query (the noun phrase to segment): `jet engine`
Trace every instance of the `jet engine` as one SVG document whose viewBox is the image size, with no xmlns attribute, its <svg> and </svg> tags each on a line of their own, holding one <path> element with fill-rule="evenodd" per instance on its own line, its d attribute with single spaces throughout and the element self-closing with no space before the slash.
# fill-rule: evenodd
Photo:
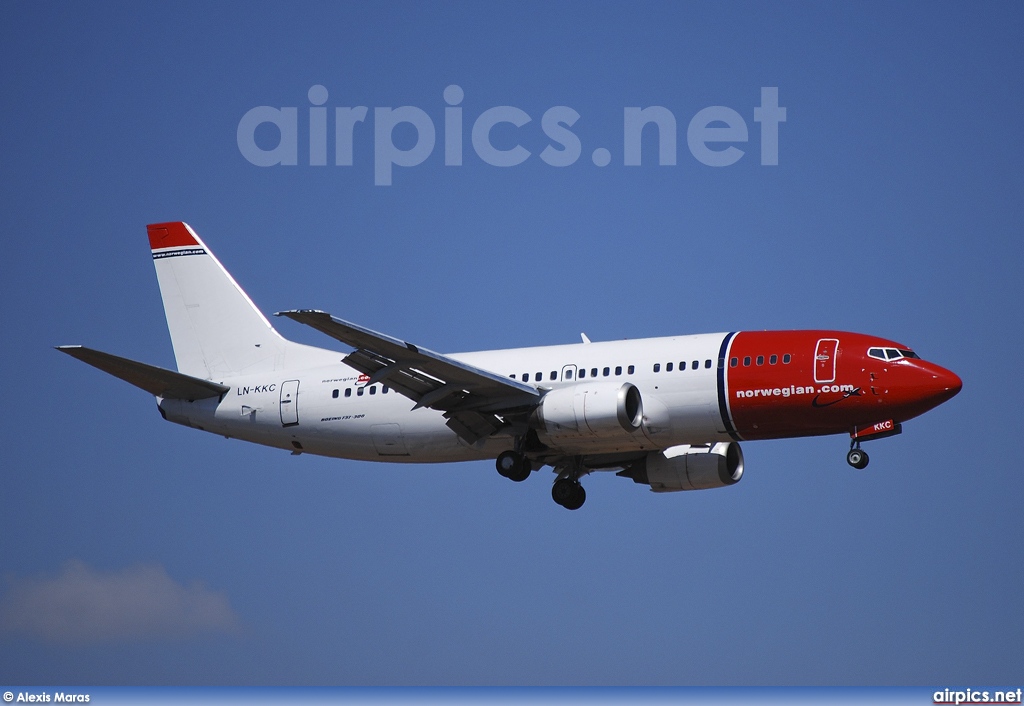
<svg viewBox="0 0 1024 706">
<path fill-rule="evenodd" d="M 546 393 L 534 413 L 532 421 L 536 428 L 551 439 L 568 438 L 621 436 L 631 434 L 639 430 L 643 421 L 643 406 L 639 389 L 631 383 L 608 383 L 583 384 L 552 390 Z"/>
<path fill-rule="evenodd" d="M 616 475 L 631 478 L 635 483 L 649 484 L 653 492 L 665 492 L 707 489 L 727 486 L 737 483 L 743 475 L 744 465 L 743 455 L 739 444 L 731 441 L 709 445 L 687 445 L 672 447 L 664 451 L 652 452 Z"/>
</svg>

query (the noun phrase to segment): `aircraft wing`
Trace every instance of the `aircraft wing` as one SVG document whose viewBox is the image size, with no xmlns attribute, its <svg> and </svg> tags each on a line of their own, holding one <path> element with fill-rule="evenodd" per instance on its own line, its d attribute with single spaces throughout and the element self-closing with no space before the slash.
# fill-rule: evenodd
<svg viewBox="0 0 1024 706">
<path fill-rule="evenodd" d="M 79 345 L 57 346 L 58 350 L 123 380 L 152 394 L 163 398 L 192 400 L 216 397 L 228 391 L 230 387 L 162 368 L 135 361 Z"/>
<path fill-rule="evenodd" d="M 414 401 L 415 408 L 424 407 L 443 411 L 449 427 L 470 444 L 490 435 L 507 425 L 501 414 L 531 408 L 539 401 L 541 394 L 536 388 L 464 363 L 412 344 L 333 317 L 329 313 L 316 310 L 290 310 L 275 314 L 310 326 L 355 349 L 343 359 L 345 363 L 370 377 L 368 384 L 383 383 Z"/>
</svg>

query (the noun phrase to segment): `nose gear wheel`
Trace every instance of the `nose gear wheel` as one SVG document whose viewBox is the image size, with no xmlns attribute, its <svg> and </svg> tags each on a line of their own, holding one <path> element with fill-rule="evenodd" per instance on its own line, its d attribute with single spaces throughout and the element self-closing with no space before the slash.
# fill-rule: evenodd
<svg viewBox="0 0 1024 706">
<path fill-rule="evenodd" d="M 859 442 L 854 442 L 851 446 L 851 448 L 847 455 L 847 461 L 849 465 L 859 470 L 866 468 L 869 462 L 868 454 L 860 448 Z"/>
</svg>

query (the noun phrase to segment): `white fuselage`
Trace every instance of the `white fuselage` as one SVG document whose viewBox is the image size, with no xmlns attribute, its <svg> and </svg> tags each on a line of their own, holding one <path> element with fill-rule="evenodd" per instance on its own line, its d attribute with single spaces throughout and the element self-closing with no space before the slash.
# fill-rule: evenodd
<svg viewBox="0 0 1024 706">
<path fill-rule="evenodd" d="M 341 458 L 395 462 L 445 462 L 492 458 L 513 445 L 512 436 L 499 434 L 469 446 L 447 427 L 442 412 L 426 408 L 412 409 L 414 402 L 381 384 L 365 385 L 367 377 L 341 362 L 343 354 L 323 350 L 324 363 L 317 367 L 226 378 L 219 381 L 231 388 L 222 397 L 193 401 L 161 399 L 160 407 L 169 420 L 235 438 L 296 451 Z M 452 359 L 546 390 L 593 383 L 631 383 L 639 388 L 643 399 L 644 427 L 633 433 L 610 436 L 582 433 L 558 440 L 558 447 L 566 453 L 603 454 L 661 449 L 676 445 L 729 439 L 720 414 L 717 381 L 720 347 L 725 333 L 450 354 Z"/>
</svg>

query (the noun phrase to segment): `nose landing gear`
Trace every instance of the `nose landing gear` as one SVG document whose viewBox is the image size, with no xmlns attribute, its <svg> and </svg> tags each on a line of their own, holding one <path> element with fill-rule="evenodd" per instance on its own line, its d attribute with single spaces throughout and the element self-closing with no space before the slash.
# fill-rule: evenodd
<svg viewBox="0 0 1024 706">
<path fill-rule="evenodd" d="M 867 467 L 869 460 L 868 454 L 861 449 L 861 442 L 891 437 L 902 433 L 902 424 L 892 419 L 852 428 L 850 434 L 851 438 L 850 449 L 847 455 L 847 461 L 849 465 L 857 469 L 863 469 Z"/>
<path fill-rule="evenodd" d="M 869 462 L 869 457 L 867 453 L 860 448 L 860 443 L 855 441 L 851 443 L 851 448 L 847 455 L 847 461 L 849 465 L 859 470 L 866 468 Z"/>
</svg>

